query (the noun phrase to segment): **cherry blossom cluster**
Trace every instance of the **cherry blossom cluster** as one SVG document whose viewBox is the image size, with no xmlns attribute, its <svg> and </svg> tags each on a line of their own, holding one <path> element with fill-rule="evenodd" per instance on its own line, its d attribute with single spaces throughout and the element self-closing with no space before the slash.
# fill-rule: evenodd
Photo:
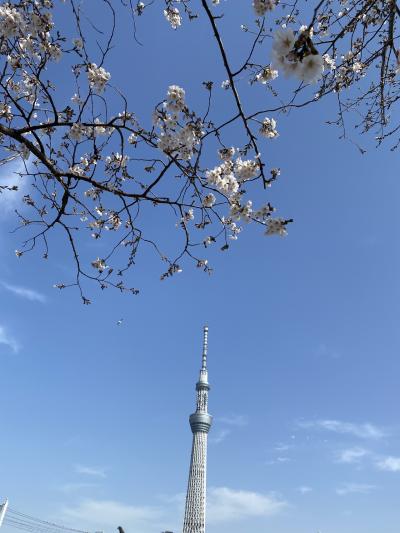
<svg viewBox="0 0 400 533">
<path fill-rule="evenodd" d="M 240 185 L 246 181 L 256 177 L 260 170 L 260 163 L 256 160 L 243 160 L 240 156 L 233 160 L 232 158 L 235 153 L 234 147 L 220 152 L 220 157 L 224 160 L 221 164 L 206 172 L 205 176 L 208 184 L 214 187 L 227 196 L 230 197 L 238 192 Z"/>
<path fill-rule="evenodd" d="M 165 153 L 184 160 L 189 160 L 195 152 L 196 146 L 200 143 L 203 132 L 203 126 L 201 120 L 188 110 L 185 101 L 185 91 L 178 86 L 174 85 L 169 87 L 167 94 L 167 98 L 162 108 L 155 111 L 154 117 L 154 121 L 160 130 L 158 141 L 158 146 L 161 151 Z"/>
<path fill-rule="evenodd" d="M 271 216 L 275 209 L 269 203 L 257 210 L 253 210 L 253 203 L 251 199 L 243 200 L 245 191 L 241 187 L 246 182 L 256 177 L 260 171 L 260 162 L 257 160 L 243 160 L 239 155 L 235 160 L 234 158 L 236 151 L 234 147 L 221 149 L 219 152 L 220 157 L 223 161 L 221 164 L 206 172 L 206 178 L 208 186 L 213 187 L 229 199 L 229 216 L 224 218 L 224 223 L 230 230 L 230 239 L 236 240 L 241 230 L 240 226 L 237 226 L 236 222 L 241 220 L 247 223 L 253 221 L 257 221 L 266 226 L 266 235 L 278 235 L 283 236 L 287 235 L 286 226 L 289 222 L 282 219 L 272 219 Z M 212 207 L 216 200 L 214 194 L 210 193 L 203 200 L 204 207 Z M 276 125 L 274 120 L 265 119 L 263 124 L 268 122 L 270 128 Z M 211 244 L 206 241 L 206 245 Z"/>
<path fill-rule="evenodd" d="M 276 7 L 276 3 L 278 3 L 274 0 L 253 0 L 253 7 L 255 12 L 257 16 L 264 16 L 267 12 L 271 11 Z"/>
<path fill-rule="evenodd" d="M 0 6 L 0 36 L 7 39 L 16 37 L 29 36 L 38 37 L 39 33 L 44 35 L 52 29 L 54 25 L 51 11 L 46 11 L 41 13 L 18 9 L 10 3 L 5 3 Z M 37 3 L 38 7 L 51 7 L 51 2 L 41 1 Z"/>
<path fill-rule="evenodd" d="M 99 67 L 94 63 L 88 64 L 88 77 L 89 83 L 91 88 L 100 93 L 103 92 L 106 85 L 111 77 L 110 73 L 106 71 L 103 67 Z"/>
<path fill-rule="evenodd" d="M 276 138 L 279 134 L 277 130 L 276 129 L 276 120 L 272 118 L 265 117 L 261 124 L 260 133 L 262 136 L 271 139 Z"/>
<path fill-rule="evenodd" d="M 271 65 L 267 65 L 269 66 L 264 67 L 261 71 L 257 73 L 255 79 L 259 82 L 263 84 L 266 84 L 275 79 L 278 77 L 278 71 L 272 68 Z"/>
<path fill-rule="evenodd" d="M 177 29 L 181 24 L 182 21 L 180 12 L 178 8 L 173 6 L 168 6 L 164 11 L 164 15 L 167 20 L 170 24 L 173 29 Z"/>
<path fill-rule="evenodd" d="M 247 223 L 253 221 L 260 221 L 266 226 L 265 234 L 266 236 L 277 235 L 283 237 L 287 235 L 287 227 L 288 221 L 281 218 L 272 218 L 271 215 L 275 210 L 269 203 L 254 212 L 251 199 L 244 203 L 241 203 L 240 194 L 235 197 L 231 198 L 231 206 L 229 220 L 242 220 Z"/>
<path fill-rule="evenodd" d="M 280 68 L 286 76 L 295 76 L 301 80 L 310 83 L 316 83 L 321 77 L 324 70 L 324 61 L 321 55 L 317 51 L 314 46 L 311 39 L 311 32 L 306 28 L 299 32 L 297 38 L 291 28 L 279 28 L 274 34 L 274 39 L 272 49 L 272 64 L 279 72 Z"/>
<path fill-rule="evenodd" d="M 59 61 L 62 55 L 61 44 L 51 35 L 51 31 L 54 27 L 52 13 L 47 9 L 52 7 L 51 2 L 42 0 L 37 2 L 34 7 L 32 2 L 27 1 L 21 5 L 15 5 L 8 3 L 0 4 L 0 38 L 7 39 L 17 39 L 13 46 L 7 50 L 4 41 L 2 47 L 2 53 L 8 51 L 8 60 L 15 70 L 22 67 L 25 60 L 39 62 L 44 59 Z M 38 10 L 43 7 L 43 11 Z"/>
</svg>

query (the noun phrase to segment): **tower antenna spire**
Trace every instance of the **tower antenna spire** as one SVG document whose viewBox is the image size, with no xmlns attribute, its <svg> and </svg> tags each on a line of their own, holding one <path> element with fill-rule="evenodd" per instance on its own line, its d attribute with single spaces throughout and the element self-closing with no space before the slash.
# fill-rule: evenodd
<svg viewBox="0 0 400 533">
<path fill-rule="evenodd" d="M 204 326 L 203 333 L 203 345 L 202 364 L 202 369 L 206 370 L 207 366 L 207 361 L 208 341 L 208 326 Z"/>
</svg>

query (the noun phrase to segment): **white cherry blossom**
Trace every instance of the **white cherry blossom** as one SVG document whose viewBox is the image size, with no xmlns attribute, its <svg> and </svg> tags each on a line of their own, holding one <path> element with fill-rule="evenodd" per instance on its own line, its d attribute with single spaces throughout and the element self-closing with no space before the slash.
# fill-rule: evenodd
<svg viewBox="0 0 400 533">
<path fill-rule="evenodd" d="M 234 169 L 239 181 L 242 182 L 251 179 L 257 175 L 260 169 L 259 162 L 254 160 L 243 160 L 239 157 L 235 162 Z"/>
<path fill-rule="evenodd" d="M 212 207 L 215 203 L 216 202 L 216 198 L 214 194 L 212 193 L 208 193 L 203 199 L 203 203 L 202 201 L 203 206 L 208 208 Z"/>
<path fill-rule="evenodd" d="M 276 129 L 276 121 L 275 119 L 266 117 L 263 121 L 260 130 L 260 134 L 265 137 L 271 139 L 276 138 L 279 134 Z"/>
<path fill-rule="evenodd" d="M 287 234 L 287 230 L 286 228 L 287 222 L 281 218 L 269 218 L 267 224 L 267 229 L 265 233 L 266 235 L 271 236 L 271 235 L 286 236 Z"/>
<path fill-rule="evenodd" d="M 323 73 L 324 69 L 324 60 L 322 56 L 318 54 L 309 54 L 303 59 L 302 63 L 302 67 L 299 71 L 299 77 L 304 81 L 310 83 L 314 83 L 318 81 L 321 77 Z"/>
<path fill-rule="evenodd" d="M 273 38 L 273 43 L 272 47 L 274 54 L 278 57 L 286 56 L 293 48 L 295 43 L 295 36 L 293 30 L 290 28 L 278 28 L 275 32 Z"/>
<path fill-rule="evenodd" d="M 14 37 L 25 31 L 25 22 L 21 12 L 10 4 L 6 3 L 0 6 L 0 36 L 6 38 Z"/>
<path fill-rule="evenodd" d="M 276 79 L 278 76 L 278 70 L 274 69 L 273 69 L 271 65 L 268 65 L 261 71 L 256 75 L 256 80 L 263 84 L 265 84 L 272 80 Z"/>
<path fill-rule="evenodd" d="M 178 8 L 174 7 L 169 7 L 165 10 L 164 11 L 164 15 L 167 20 L 171 25 L 172 29 L 177 29 L 181 24 L 181 16 Z"/>
<path fill-rule="evenodd" d="M 106 85 L 111 77 L 110 73 L 106 71 L 103 67 L 98 67 L 95 63 L 91 63 L 88 67 L 88 77 L 89 83 L 91 88 L 100 93 L 104 91 Z"/>
<path fill-rule="evenodd" d="M 264 16 L 268 11 L 272 11 L 276 6 L 276 2 L 273 0 L 253 0 L 253 7 L 255 12 L 257 16 Z"/>
</svg>

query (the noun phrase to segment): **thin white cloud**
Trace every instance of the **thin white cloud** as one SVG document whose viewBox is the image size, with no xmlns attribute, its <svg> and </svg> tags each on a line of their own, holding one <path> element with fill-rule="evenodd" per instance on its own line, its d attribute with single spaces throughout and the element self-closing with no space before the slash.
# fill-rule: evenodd
<svg viewBox="0 0 400 533">
<path fill-rule="evenodd" d="M 231 430 L 226 428 L 225 428 L 211 434 L 209 440 L 211 444 L 219 444 L 224 441 L 227 437 L 227 436 L 231 434 Z"/>
<path fill-rule="evenodd" d="M 287 463 L 291 461 L 290 457 L 282 456 L 280 456 L 273 459 L 266 461 L 265 465 L 269 465 L 282 464 Z"/>
<path fill-rule="evenodd" d="M 276 514 L 287 508 L 287 502 L 279 498 L 274 494 L 265 494 L 241 490 L 235 490 L 225 487 L 218 487 L 216 488 L 211 488 L 208 493 L 207 517 L 208 523 L 225 522 L 233 522 L 242 519 L 254 517 L 268 517 Z"/>
<path fill-rule="evenodd" d="M 32 289 L 27 288 L 19 286 L 11 285 L 5 282 L 0 282 L 0 285 L 6 290 L 10 292 L 15 295 L 31 301 L 35 301 L 43 303 L 46 301 L 46 297 L 42 294 Z"/>
<path fill-rule="evenodd" d="M 242 427 L 248 424 L 247 416 L 234 414 L 234 415 L 225 416 L 217 418 L 217 422 L 232 426 Z"/>
<path fill-rule="evenodd" d="M 379 460 L 376 464 L 376 465 L 379 470 L 393 472 L 400 472 L 400 457 L 389 456 Z"/>
<path fill-rule="evenodd" d="M 369 451 L 363 448 L 359 447 L 354 447 L 352 448 L 346 449 L 339 452 L 337 458 L 337 462 L 342 463 L 351 464 L 356 463 L 360 463 L 362 459 L 369 455 L 370 453 Z"/>
<path fill-rule="evenodd" d="M 293 448 L 293 445 L 289 444 L 279 443 L 274 448 L 275 451 L 282 452 L 287 451 Z"/>
<path fill-rule="evenodd" d="M 164 502 L 168 504 L 168 505 L 175 504 L 179 507 L 179 509 L 183 511 L 185 505 L 186 493 L 182 492 L 173 495 L 169 494 L 163 494 L 159 495 L 159 499 L 164 503 Z"/>
<path fill-rule="evenodd" d="M 79 524 L 79 528 L 85 528 L 89 531 L 96 531 L 110 529 L 114 530 L 118 525 L 122 525 L 126 531 L 139 531 L 143 533 L 152 533 L 163 530 L 178 531 L 182 517 L 185 495 L 182 493 L 171 496 L 158 496 L 159 505 L 131 505 L 114 500 L 99 500 L 91 498 L 81 500 L 77 505 L 65 507 L 61 512 L 61 519 L 72 526 Z M 207 499 L 207 522 L 220 524 L 224 522 L 234 522 L 241 519 L 272 516 L 284 510 L 289 505 L 274 493 L 266 494 L 241 490 L 236 490 L 225 487 L 215 487 L 208 490 Z M 64 486 L 67 491 L 81 488 L 74 484 Z"/>
<path fill-rule="evenodd" d="M 82 439 L 80 435 L 78 433 L 77 435 L 73 435 L 69 437 L 64 441 L 63 445 L 68 447 L 70 446 L 74 446 L 80 444 L 82 441 Z"/>
<path fill-rule="evenodd" d="M 232 432 L 233 428 L 237 428 L 245 426 L 247 423 L 247 419 L 244 415 L 240 415 L 234 414 L 235 415 L 224 416 L 215 418 L 217 425 L 216 431 L 211 434 L 209 439 L 210 443 L 215 444 L 219 444 L 225 440 Z M 219 428 L 220 425 L 229 427 Z"/>
<path fill-rule="evenodd" d="M 301 486 L 296 489 L 300 494 L 304 495 L 309 493 L 312 492 L 313 489 L 311 487 L 307 486 Z"/>
<path fill-rule="evenodd" d="M 10 349 L 15 353 L 18 353 L 20 349 L 20 346 L 17 340 L 8 333 L 5 327 L 0 325 L 0 344 L 7 346 Z"/>
<path fill-rule="evenodd" d="M 86 483 L 82 482 L 84 483 L 66 483 L 57 488 L 59 490 L 64 493 L 69 494 L 83 490 L 88 489 L 93 489 L 94 487 L 98 487 L 99 485 L 95 483 Z"/>
<path fill-rule="evenodd" d="M 25 166 L 23 161 L 18 156 L 18 158 L 5 165 L 0 168 L 0 185 L 11 187 L 15 185 L 19 187 L 17 191 L 2 190 L 4 191 L 0 194 L 0 215 L 7 215 L 18 207 L 21 203 L 22 196 L 25 194 L 26 188 L 26 180 L 20 178 L 18 174 L 20 172 L 25 172 Z"/>
<path fill-rule="evenodd" d="M 335 359 L 340 359 L 341 355 L 338 351 L 331 347 L 330 347 L 323 343 L 322 343 L 317 347 L 316 354 L 319 358 L 320 357 Z"/>
<path fill-rule="evenodd" d="M 102 467 L 92 467 L 78 464 L 74 466 L 74 469 L 76 473 L 95 477 L 105 478 L 107 477 L 106 472 L 106 468 Z"/>
<path fill-rule="evenodd" d="M 368 494 L 377 489 L 376 485 L 362 484 L 349 483 L 342 486 L 336 489 L 336 494 L 342 496 L 350 494 Z"/>
<path fill-rule="evenodd" d="M 92 530 L 116 529 L 117 525 L 122 525 L 126 531 L 139 531 L 142 533 L 151 533 L 151 531 L 157 531 L 161 526 L 159 520 L 162 515 L 160 509 L 150 506 L 136 506 L 110 500 L 103 500 L 85 499 L 76 506 L 64 508 L 62 512 L 64 518 L 71 523 L 82 524 L 80 527 L 87 527 Z"/>
<path fill-rule="evenodd" d="M 318 429 L 340 434 L 345 434 L 364 439 L 370 439 L 375 440 L 380 439 L 386 436 L 386 432 L 382 429 L 368 422 L 359 424 L 337 420 L 324 419 L 326 420 L 306 421 L 302 421 L 298 422 L 298 426 L 304 429 Z"/>
</svg>

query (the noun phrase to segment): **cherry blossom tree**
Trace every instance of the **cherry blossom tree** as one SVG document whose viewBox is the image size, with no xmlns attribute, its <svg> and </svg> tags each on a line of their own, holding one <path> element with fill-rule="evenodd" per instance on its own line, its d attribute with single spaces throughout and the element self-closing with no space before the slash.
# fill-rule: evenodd
<svg viewBox="0 0 400 533">
<path fill-rule="evenodd" d="M 346 136 L 347 113 L 355 111 L 360 133 L 372 132 L 378 145 L 390 137 L 393 149 L 398 146 L 400 123 L 391 113 L 400 96 L 399 85 L 400 56 L 397 24 L 400 10 L 395 0 L 240 0 L 253 15 L 253 24 L 237 29 L 241 63 L 233 65 L 231 50 L 226 48 L 220 22 L 226 12 L 235 8 L 237 0 L 151 0 L 135 3 L 131 0 L 22 0 L 0 2 L 0 164 L 5 168 L 18 160 L 24 164 L 18 180 L 28 184 L 21 208 L 16 210 L 18 227 L 26 234 L 15 252 L 18 258 L 38 249 L 46 260 L 49 256 L 49 236 L 54 233 L 69 246 L 76 271 L 72 280 L 56 283 L 55 287 L 77 286 L 85 304 L 91 303 L 84 293 L 84 280 L 94 280 L 102 289 L 112 286 L 136 295 L 138 289 L 130 286 L 127 272 L 136 265 L 143 247 L 149 247 L 164 265 L 160 271 L 162 280 L 177 273 L 190 261 L 205 272 L 212 272 L 207 259 L 215 247 L 225 252 L 249 222 L 258 225 L 266 235 L 285 236 L 292 218 L 277 216 L 268 190 L 280 176 L 280 168 L 269 168 L 262 155 L 279 134 L 279 117 L 297 108 L 320 104 L 329 96 L 337 100 L 338 112 L 334 122 Z M 117 19 L 122 10 L 131 17 L 134 40 L 143 18 L 162 11 L 172 31 L 179 32 L 182 24 L 196 25 L 201 17 L 206 21 L 223 69 L 219 82 L 199 80 L 207 111 L 192 110 L 189 94 L 179 85 L 166 86 L 147 123 L 139 123 L 134 107 L 121 89 L 112 85 L 112 69 L 107 60 L 118 35 Z M 172 232 L 180 231 L 182 237 L 173 255 L 165 253 L 159 241 L 148 236 L 145 211 L 155 208 Z M 231 103 L 229 116 L 220 124 L 213 118 L 215 90 L 226 90 Z M 102 256 L 83 261 L 81 251 L 89 239 L 102 240 Z M 267 98 L 249 103 L 241 88 L 265 85 Z M 98 28 L 90 21 L 92 6 L 108 10 L 107 27 Z M 275 84 L 278 76 L 298 80 L 290 96 L 279 94 Z M 17 184 L 0 184 L 0 193 L 10 195 L 19 188 Z M 58 95 L 59 86 L 71 91 L 67 99 Z M 243 131 L 239 138 L 232 137 L 232 124 Z M 60 11 L 69 24 L 58 25 Z"/>
</svg>

